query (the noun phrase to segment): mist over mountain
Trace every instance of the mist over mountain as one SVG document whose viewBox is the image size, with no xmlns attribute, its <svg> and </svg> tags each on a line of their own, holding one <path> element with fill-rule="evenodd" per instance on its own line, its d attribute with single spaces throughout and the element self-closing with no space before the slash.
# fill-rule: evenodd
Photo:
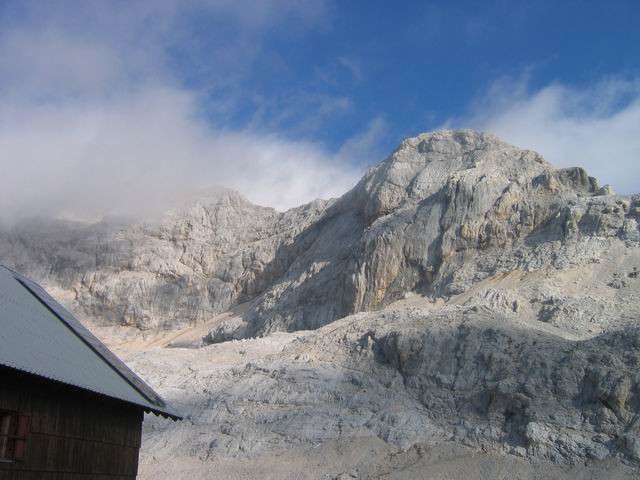
<svg viewBox="0 0 640 480">
<path fill-rule="evenodd" d="M 175 327 L 199 322 L 240 303 L 251 302 L 244 330 L 234 335 L 261 335 L 269 331 L 317 328 L 350 313 L 380 309 L 412 292 L 436 298 L 462 293 L 485 278 L 505 271 L 538 269 L 580 260 L 600 237 L 616 239 L 633 231 L 635 197 L 615 196 L 580 168 L 557 170 L 534 152 L 515 148 L 490 135 L 461 130 L 425 134 L 404 141 L 386 160 L 369 170 L 353 188 L 339 199 L 317 201 L 282 212 L 254 205 L 237 191 L 221 188 L 207 190 L 149 221 L 112 217 L 93 223 L 52 220 L 26 222 L 4 231 L 0 254 L 11 266 L 68 292 L 77 311 L 101 324 L 128 324 L 142 329 Z"/>
<path fill-rule="evenodd" d="M 275 452 L 309 460 L 314 444 L 330 448 L 351 440 L 356 451 L 378 441 L 379 454 L 373 462 L 357 464 L 363 479 L 397 462 L 435 462 L 423 449 L 449 448 L 463 453 L 458 468 L 473 468 L 472 451 L 495 452 L 508 456 L 489 464 L 495 469 L 507 464 L 527 478 L 535 478 L 531 461 L 550 474 L 571 478 L 575 461 L 585 462 L 594 476 L 612 466 L 621 478 L 631 478 L 640 462 L 639 413 L 640 315 L 640 195 L 617 195 L 580 168 L 556 169 L 536 152 L 519 149 L 489 134 L 468 130 L 444 130 L 407 139 L 340 198 L 316 201 L 282 212 L 250 203 L 242 194 L 230 189 L 208 190 L 148 221 L 112 218 L 93 223 L 49 219 L 20 222 L 0 232 L 0 261 L 42 282 L 158 387 L 172 402 L 190 413 L 190 424 L 162 425 L 150 421 L 142 454 L 142 478 L 153 478 L 161 470 L 200 473 L 231 460 L 258 469 Z M 324 449 L 329 473 L 340 474 L 340 459 Z"/>
<path fill-rule="evenodd" d="M 0 263 L 35 280 L 184 417 L 180 423 L 145 417 L 141 439 L 126 440 L 127 470 L 138 459 L 139 480 L 419 480 L 613 480 L 640 479 L 640 20 L 640 1 L 580 2 L 487 0 L 482 2 L 289 0 L 0 0 Z M 34 412 L 30 439 L 25 414 L 0 387 L 0 459 L 27 455 L 26 461 L 0 465 L 21 478 L 37 459 L 35 478 L 65 476 L 42 446 L 85 469 L 104 463 L 103 455 L 84 456 L 78 446 L 98 434 L 81 422 L 55 421 L 55 437 L 46 437 Z M 11 291 L 0 292 L 0 303 L 19 333 L 27 319 L 16 315 Z M 34 342 L 62 350 L 40 324 L 31 330 Z M 115 443 L 100 436 L 101 445 L 116 457 Z M 50 351 L 63 365 L 72 352 Z M 74 433 L 68 440 L 58 434 L 68 422 Z M 96 415 L 119 438 L 119 426 Z"/>
</svg>

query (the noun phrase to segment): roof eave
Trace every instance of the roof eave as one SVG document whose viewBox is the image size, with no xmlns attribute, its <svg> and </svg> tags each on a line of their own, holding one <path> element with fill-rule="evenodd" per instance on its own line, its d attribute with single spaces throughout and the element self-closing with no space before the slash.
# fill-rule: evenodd
<svg viewBox="0 0 640 480">
<path fill-rule="evenodd" d="M 175 421 L 180 421 L 184 419 L 184 417 L 180 414 L 178 412 L 172 411 L 171 412 L 167 411 L 154 409 L 149 409 L 147 408 L 143 410 L 147 413 L 153 413 L 154 415 Z"/>
</svg>

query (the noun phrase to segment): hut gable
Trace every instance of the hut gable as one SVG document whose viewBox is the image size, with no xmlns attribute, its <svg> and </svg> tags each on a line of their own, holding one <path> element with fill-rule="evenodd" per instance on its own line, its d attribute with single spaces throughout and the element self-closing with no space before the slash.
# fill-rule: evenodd
<svg viewBox="0 0 640 480">
<path fill-rule="evenodd" d="M 0 478 L 10 480 L 55 480 L 65 478 L 132 480 L 136 477 L 144 411 L 176 420 L 182 418 L 161 397 L 112 353 L 76 319 L 37 284 L 8 268 L 0 266 Z"/>
<path fill-rule="evenodd" d="M 0 365 L 6 366 L 140 406 L 146 411 L 176 419 L 181 417 L 163 399 L 111 352 L 75 318 L 38 285 L 25 277 L 5 267 L 0 267 Z"/>
<path fill-rule="evenodd" d="M 111 352 L 76 319 L 38 285 L 25 277 L 0 265 L 0 365 L 89 391 L 141 407 L 146 411 L 174 419 L 181 418 L 163 399 Z"/>
</svg>

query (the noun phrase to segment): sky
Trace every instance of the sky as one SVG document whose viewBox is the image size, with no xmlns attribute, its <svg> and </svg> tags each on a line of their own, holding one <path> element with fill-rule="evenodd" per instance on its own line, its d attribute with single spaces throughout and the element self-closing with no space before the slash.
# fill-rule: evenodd
<svg viewBox="0 0 640 480">
<path fill-rule="evenodd" d="M 253 202 L 282 210 L 319 198 L 338 196 L 350 188 L 367 168 L 384 159 L 404 138 L 443 128 L 472 128 L 488 131 L 520 147 L 537 150 L 558 167 L 581 166 L 621 194 L 640 191 L 640 1 L 484 1 L 190 0 L 0 1 L 0 169 L 4 185 L 0 195 L 0 219 L 9 220 L 39 215 L 95 219 L 107 214 L 146 215 L 187 195 L 216 185 L 237 189 Z"/>
</svg>

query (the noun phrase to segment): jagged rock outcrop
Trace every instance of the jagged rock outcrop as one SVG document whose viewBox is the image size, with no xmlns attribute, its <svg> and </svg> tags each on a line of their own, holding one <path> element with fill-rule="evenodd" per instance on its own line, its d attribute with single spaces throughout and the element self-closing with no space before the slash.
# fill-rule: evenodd
<svg viewBox="0 0 640 480">
<path fill-rule="evenodd" d="M 131 325 L 144 329 L 155 328 L 172 328 L 206 319 L 234 305 L 248 300 L 271 284 L 286 267 L 273 258 L 283 243 L 290 241 L 322 212 L 326 203 L 320 200 L 284 213 L 253 205 L 238 193 L 227 189 L 219 189 L 199 195 L 196 200 L 165 214 L 160 218 L 142 222 L 124 219 L 106 219 L 93 225 L 57 220 L 33 221 L 15 226 L 11 230 L 0 233 L 0 258 L 2 262 L 38 279 L 50 287 L 62 289 L 61 294 L 80 317 L 102 324 Z"/>
<path fill-rule="evenodd" d="M 580 168 L 556 170 L 537 153 L 512 147 L 491 135 L 463 130 L 425 134 L 406 140 L 384 161 L 370 170 L 352 190 L 337 200 L 315 202 L 283 213 L 252 205 L 236 192 L 223 191 L 206 195 L 159 218 L 141 223 L 109 220 L 91 225 L 55 221 L 30 223 L 0 234 L 0 260 L 45 283 L 65 290 L 71 307 L 82 316 L 103 323 L 136 325 L 140 328 L 170 328 L 207 319 L 236 304 L 251 301 L 242 322 L 208 337 L 213 341 L 319 327 L 351 313 L 379 309 L 414 291 L 435 298 L 455 295 L 500 272 L 562 268 L 595 260 L 614 244 L 639 241 L 640 197 L 611 196 Z M 540 308 L 550 312 L 549 303 Z"/>
<path fill-rule="evenodd" d="M 506 454 L 519 459 L 535 459 L 538 475 L 522 475 L 517 478 L 576 478 L 575 474 L 561 477 L 562 468 L 614 460 L 628 466 L 628 476 L 614 475 L 612 470 L 602 477 L 591 475 L 577 478 L 635 478 L 640 460 L 638 420 L 640 416 L 640 330 L 636 327 L 578 339 L 569 337 L 560 329 L 532 319 L 518 319 L 486 306 L 448 306 L 434 309 L 400 305 L 380 311 L 354 314 L 313 332 L 273 335 L 266 338 L 218 344 L 199 349 L 156 349 L 134 355 L 131 363 L 163 390 L 178 407 L 190 412 L 189 423 L 171 424 L 154 421 L 146 427 L 141 465 L 147 479 L 161 470 L 193 471 L 197 476 L 234 460 L 271 456 L 280 458 L 295 448 L 300 458 L 313 457 L 313 450 L 343 439 L 354 452 L 370 438 L 381 440 L 398 457 L 417 448 L 427 452 L 439 447 L 450 451 L 463 444 L 480 456 L 493 453 L 492 463 Z M 373 478 L 393 462 L 381 455 L 360 462 L 358 478 Z M 322 476 L 336 468 L 330 451 L 308 478 L 336 478 Z M 400 471 L 419 460 L 424 453 L 396 467 Z M 428 478 L 428 464 L 421 476 L 408 474 L 397 478 Z M 473 478 L 496 478 L 497 473 L 483 475 L 478 472 Z M 548 463 L 560 466 L 548 472 Z M 159 463 L 151 458 L 167 459 Z"/>
<path fill-rule="evenodd" d="M 511 468 L 524 468 L 522 478 L 636 478 L 640 460 L 640 195 L 619 196 L 578 168 L 556 169 L 536 153 L 509 145 L 491 135 L 465 130 L 424 134 L 404 141 L 386 160 L 369 170 L 357 185 L 339 199 L 318 201 L 283 213 L 251 204 L 235 191 L 212 191 L 155 219 L 140 221 L 107 219 L 95 224 L 33 220 L 0 233 L 0 261 L 41 281 L 127 355 L 135 367 L 189 416 L 180 424 L 147 423 L 141 459 L 142 478 L 156 478 L 169 472 L 204 479 L 212 469 L 237 474 L 236 463 L 301 454 L 302 463 L 289 469 L 277 463 L 273 479 L 310 469 L 307 478 L 378 478 L 395 465 L 411 479 L 411 470 L 437 449 L 470 448 L 473 455 L 509 454 Z M 350 451 L 364 452 L 357 470 L 337 469 L 346 462 L 334 451 L 346 441 Z M 371 459 L 367 449 L 382 443 L 384 455 Z M 319 477 L 315 452 L 322 452 L 324 477 Z M 480 478 L 494 478 L 504 473 L 498 467 Z M 437 455 L 429 466 L 443 464 Z M 570 470 L 580 463 L 586 470 Z"/>
<path fill-rule="evenodd" d="M 596 260 L 605 249 L 624 241 L 638 242 L 637 197 L 602 196 L 596 181 L 579 168 L 556 170 L 538 154 L 508 145 L 492 136 L 469 131 L 448 131 L 423 135 L 407 140 L 386 160 L 368 172 L 355 188 L 327 208 L 321 219 L 301 233 L 294 243 L 298 243 L 298 255 L 285 276 L 266 292 L 248 316 L 246 335 L 263 334 L 270 331 L 314 328 L 351 313 L 378 309 L 400 299 L 410 291 L 433 297 L 449 297 L 463 292 L 479 282 L 500 272 L 560 268 Z"/>
</svg>

